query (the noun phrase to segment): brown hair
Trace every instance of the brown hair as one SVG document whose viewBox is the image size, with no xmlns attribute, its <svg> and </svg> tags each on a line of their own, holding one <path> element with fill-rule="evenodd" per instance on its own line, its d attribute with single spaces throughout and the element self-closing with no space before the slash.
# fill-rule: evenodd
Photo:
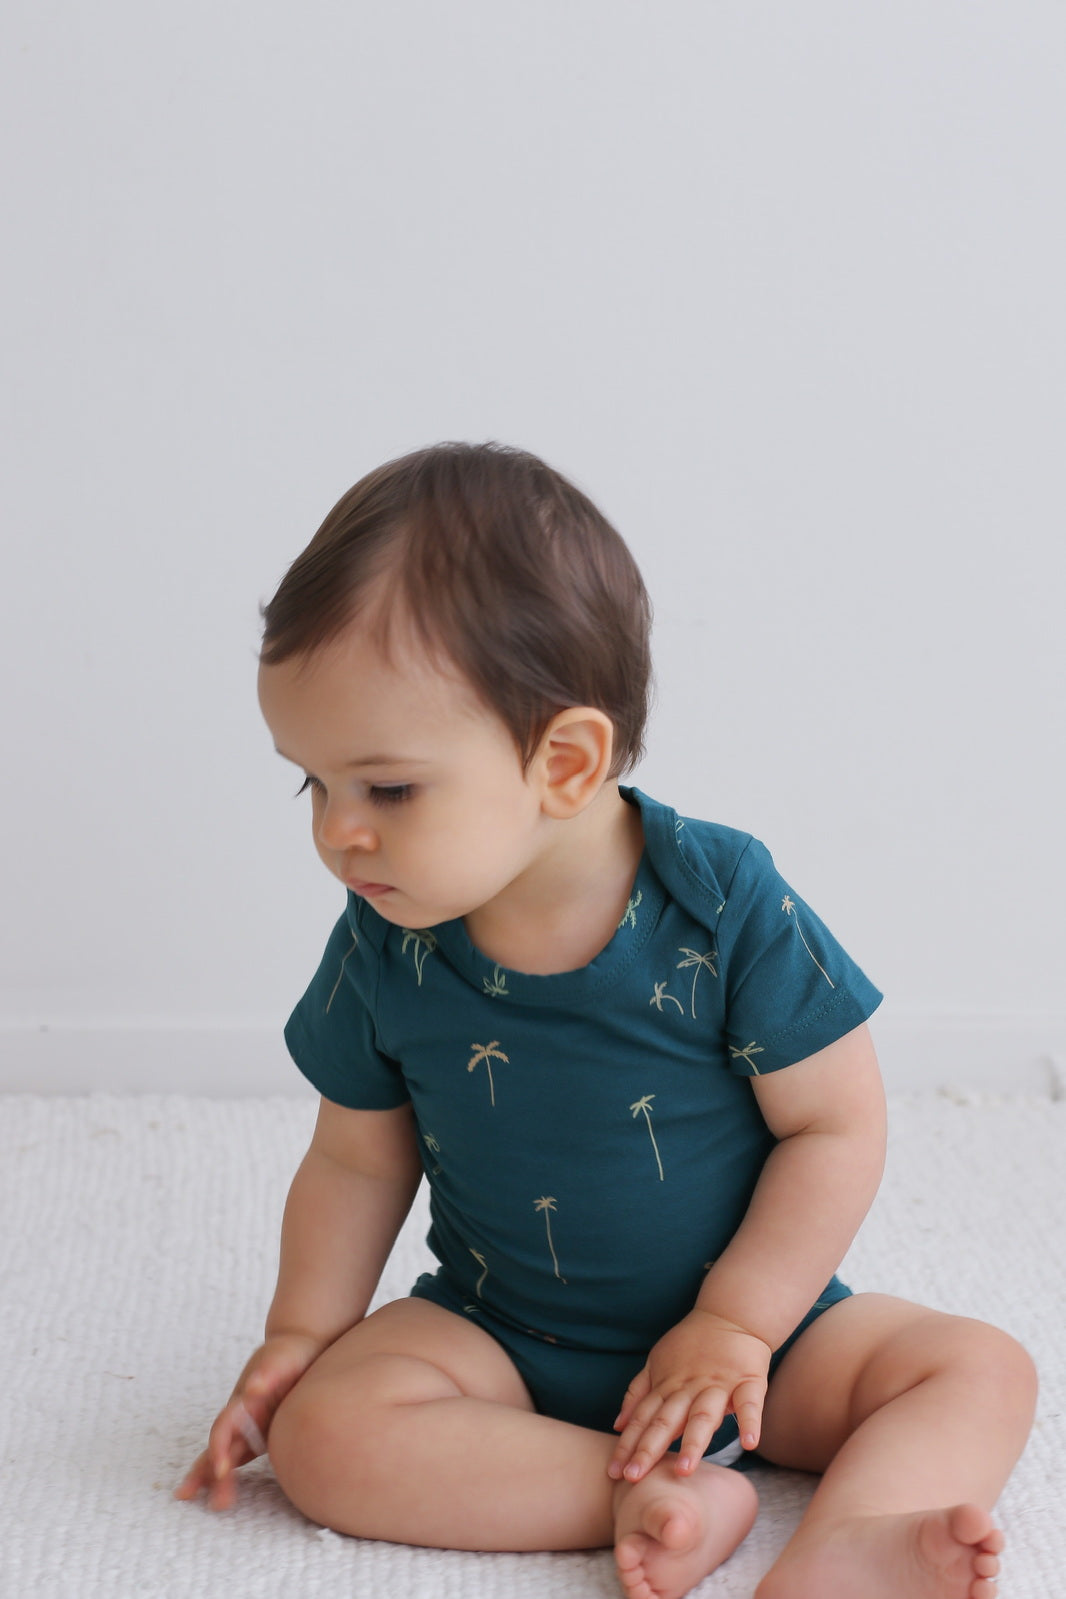
<svg viewBox="0 0 1066 1599">
<path fill-rule="evenodd" d="M 449 444 L 415 452 L 372 471 L 340 499 L 262 611 L 265 626 L 260 660 L 268 666 L 311 652 L 335 639 L 363 607 L 371 583 L 381 601 L 375 620 L 386 648 L 390 617 L 397 605 L 427 649 L 450 660 L 510 730 L 527 765 L 553 715 L 572 705 L 590 705 L 610 716 L 615 732 L 612 776 L 628 770 L 641 755 L 650 688 L 650 603 L 636 563 L 621 537 L 583 493 L 534 455 L 499 445 Z"/>
</svg>

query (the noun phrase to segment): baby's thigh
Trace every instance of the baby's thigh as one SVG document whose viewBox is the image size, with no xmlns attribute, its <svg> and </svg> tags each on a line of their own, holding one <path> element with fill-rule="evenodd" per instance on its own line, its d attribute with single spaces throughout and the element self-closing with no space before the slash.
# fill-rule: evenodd
<svg viewBox="0 0 1066 1599">
<path fill-rule="evenodd" d="M 406 1404 L 446 1397 L 465 1397 L 492 1401 L 526 1411 L 535 1407 L 513 1361 L 497 1340 L 474 1322 L 426 1299 L 406 1298 L 385 1305 L 337 1339 L 311 1367 L 293 1393 L 304 1403 L 323 1399 L 348 1406 L 363 1389 L 359 1402 L 377 1405 Z"/>
<path fill-rule="evenodd" d="M 846 1439 L 867 1416 L 919 1379 L 916 1373 L 927 1370 L 937 1346 L 950 1344 L 957 1319 L 890 1295 L 859 1293 L 835 1303 L 806 1328 L 785 1355 L 769 1384 L 758 1453 L 776 1464 L 819 1473 L 825 1470 Z"/>
<path fill-rule="evenodd" d="M 1027 1431 L 1035 1401 L 1035 1375 L 1029 1355 L 1009 1334 L 982 1321 L 934 1310 L 891 1296 L 864 1292 L 836 1303 L 809 1325 L 785 1355 L 768 1389 L 759 1452 L 775 1463 L 816 1472 L 823 1472 L 847 1438 L 871 1416 L 921 1385 L 936 1382 L 934 1402 L 944 1420 L 981 1411 L 986 1428 L 1020 1429 L 1019 1449 Z"/>
<path fill-rule="evenodd" d="M 310 1519 L 342 1531 L 389 1537 L 398 1483 L 408 1481 L 414 1458 L 435 1461 L 463 1455 L 462 1407 L 471 1405 L 484 1415 L 483 1400 L 493 1401 L 492 1411 L 529 1412 L 534 1406 L 510 1357 L 487 1332 L 441 1306 L 418 1298 L 389 1303 L 338 1338 L 315 1362 L 282 1401 L 270 1425 L 267 1442 L 276 1477 L 286 1494 Z M 433 1403 L 440 1400 L 460 1401 L 459 1405 Z"/>
</svg>

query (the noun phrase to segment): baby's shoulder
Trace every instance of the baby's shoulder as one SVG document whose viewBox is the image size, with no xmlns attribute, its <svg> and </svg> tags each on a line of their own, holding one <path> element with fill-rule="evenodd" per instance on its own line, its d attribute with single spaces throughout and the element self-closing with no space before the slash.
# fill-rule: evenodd
<svg viewBox="0 0 1066 1599">
<path fill-rule="evenodd" d="M 647 851 L 654 868 L 673 896 L 697 914 L 710 915 L 714 921 L 722 914 L 742 863 L 757 870 L 770 855 L 751 833 L 717 822 L 681 814 L 642 795 L 640 799 Z"/>
<path fill-rule="evenodd" d="M 718 881 L 731 879 L 743 857 L 754 847 L 757 852 L 763 848 L 750 832 L 701 818 L 678 816 L 675 836 L 679 852 L 692 868 L 711 874 Z"/>
</svg>

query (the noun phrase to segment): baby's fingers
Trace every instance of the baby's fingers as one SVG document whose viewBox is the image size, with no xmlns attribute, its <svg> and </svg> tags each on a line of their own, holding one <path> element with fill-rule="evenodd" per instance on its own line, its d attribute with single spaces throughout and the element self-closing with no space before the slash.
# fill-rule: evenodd
<svg viewBox="0 0 1066 1599">
<path fill-rule="evenodd" d="M 683 1390 L 664 1400 L 660 1394 L 651 1394 L 637 1406 L 616 1447 L 608 1469 L 609 1477 L 637 1481 L 662 1458 L 675 1438 L 681 1433 L 689 1407 L 689 1398 Z"/>
<path fill-rule="evenodd" d="M 236 1500 L 236 1480 L 232 1473 L 228 1473 L 220 1479 L 210 1457 L 209 1451 L 205 1450 L 175 1490 L 175 1497 L 182 1500 L 193 1500 L 203 1491 L 207 1492 L 209 1506 L 216 1511 L 230 1509 Z"/>
<path fill-rule="evenodd" d="M 614 1430 L 621 1431 L 627 1427 L 637 1406 L 645 1400 L 651 1389 L 652 1379 L 646 1366 L 637 1375 L 628 1386 L 618 1415 L 614 1423 Z"/>
<path fill-rule="evenodd" d="M 239 1399 L 229 1407 L 232 1413 L 232 1423 L 247 1446 L 249 1453 L 248 1458 L 255 1458 L 267 1452 L 266 1440 L 250 1409 Z"/>
<path fill-rule="evenodd" d="M 216 1479 L 221 1482 L 232 1471 L 266 1451 L 266 1441 L 255 1419 L 242 1399 L 234 1398 L 223 1409 L 211 1430 L 208 1443 L 208 1451 Z"/>
<path fill-rule="evenodd" d="M 201 1490 L 208 1487 L 214 1481 L 214 1473 L 206 1450 L 198 1458 L 174 1491 L 177 1498 L 187 1500 L 195 1498 Z"/>
<path fill-rule="evenodd" d="M 749 1450 L 757 1447 L 761 1434 L 761 1420 L 767 1385 L 765 1381 L 753 1378 L 738 1385 L 733 1396 L 732 1408 L 737 1420 L 741 1442 L 744 1449 Z"/>
<path fill-rule="evenodd" d="M 177 1498 L 189 1500 L 206 1490 L 209 1506 L 216 1510 L 230 1509 L 235 1502 L 237 1494 L 236 1469 L 264 1451 L 266 1447 L 260 1428 L 241 1399 L 233 1399 L 219 1414 L 210 1432 L 207 1449 L 202 1453 L 175 1491 Z"/>
<path fill-rule="evenodd" d="M 677 1471 L 682 1474 L 694 1472 L 726 1414 L 726 1392 L 720 1387 L 711 1387 L 698 1394 L 693 1401 L 686 1420 L 680 1447 Z"/>
</svg>

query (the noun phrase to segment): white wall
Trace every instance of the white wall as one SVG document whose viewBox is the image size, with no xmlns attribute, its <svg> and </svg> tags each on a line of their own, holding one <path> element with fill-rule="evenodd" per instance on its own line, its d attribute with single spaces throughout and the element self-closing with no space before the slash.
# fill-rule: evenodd
<svg viewBox="0 0 1066 1599">
<path fill-rule="evenodd" d="M 890 1083 L 1044 1085 L 1066 1043 L 1062 760 L 1065 9 L 1057 0 L 895 0 L 891 7 L 790 0 L 455 0 L 450 4 L 183 0 L 182 5 L 18 1 L 1 56 L 6 286 L 2 312 L 11 383 L 3 424 L 3 917 L 0 932 L 0 1088 L 295 1089 L 278 1034 L 340 906 L 254 707 L 257 608 L 339 493 L 380 459 L 444 437 L 499 438 L 540 451 L 598 498 L 638 552 L 656 600 L 660 701 L 641 786 L 679 805 L 755 831 L 889 995 L 879 1033 Z"/>
</svg>

